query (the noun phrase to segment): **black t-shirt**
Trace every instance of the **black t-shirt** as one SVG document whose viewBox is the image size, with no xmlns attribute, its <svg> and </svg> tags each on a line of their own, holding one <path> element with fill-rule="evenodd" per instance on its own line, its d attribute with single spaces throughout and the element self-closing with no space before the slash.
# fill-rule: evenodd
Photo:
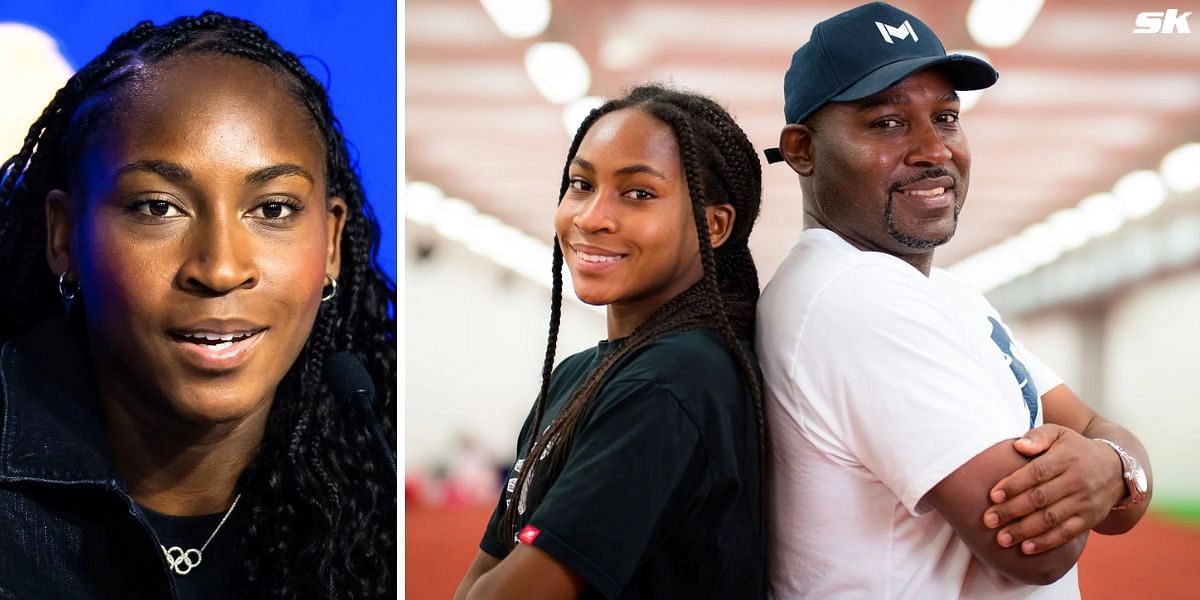
<svg viewBox="0 0 1200 600">
<path fill-rule="evenodd" d="M 530 524 L 538 532 L 532 543 L 587 581 L 589 588 L 584 597 L 631 598 L 757 598 L 765 596 L 763 543 L 760 521 L 758 443 L 754 411 L 745 393 L 738 367 L 713 330 L 697 330 L 670 334 L 623 359 L 611 371 L 578 425 L 573 446 L 562 472 L 539 505 L 518 519 L 518 531 Z M 606 342 L 565 359 L 553 372 L 543 430 L 605 355 L 621 342 Z M 496 536 L 500 518 L 514 490 L 504 490 L 480 546 L 488 554 L 502 559 L 509 552 Z M 518 457 L 523 457 L 530 445 L 532 412 L 518 437 Z"/>
<path fill-rule="evenodd" d="M 232 513 L 204 550 L 200 562 L 184 575 L 172 574 L 179 600 L 207 600 L 228 598 L 230 594 L 230 578 L 235 562 L 234 552 L 238 530 L 246 525 L 239 514 L 240 508 Z M 162 545 L 169 549 L 176 545 L 183 550 L 191 548 L 199 550 L 221 522 L 226 512 L 209 515 L 180 517 L 165 515 L 140 507 Z"/>
</svg>

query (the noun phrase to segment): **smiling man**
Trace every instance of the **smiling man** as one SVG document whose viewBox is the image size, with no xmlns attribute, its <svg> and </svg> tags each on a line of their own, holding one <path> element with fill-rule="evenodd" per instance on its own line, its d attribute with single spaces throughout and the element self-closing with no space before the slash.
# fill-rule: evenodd
<svg viewBox="0 0 1200 600">
<path fill-rule="evenodd" d="M 1106 534 L 1127 532 L 1143 514 L 1149 499 L 1148 458 L 1137 437 L 1089 409 L 1039 360 L 1018 343 L 983 296 L 932 265 L 935 248 L 952 238 L 967 195 L 971 163 L 956 91 L 991 87 L 999 75 L 986 61 L 946 53 L 936 34 L 916 17 L 885 4 L 873 2 L 816 24 L 809 41 L 796 52 L 784 81 L 787 124 L 768 160 L 785 161 L 797 173 L 804 196 L 804 230 L 765 290 L 758 306 L 757 349 L 762 362 L 771 435 L 770 548 L 771 592 L 775 597 L 968 598 L 1079 597 L 1075 566 L 1091 529 Z"/>
</svg>

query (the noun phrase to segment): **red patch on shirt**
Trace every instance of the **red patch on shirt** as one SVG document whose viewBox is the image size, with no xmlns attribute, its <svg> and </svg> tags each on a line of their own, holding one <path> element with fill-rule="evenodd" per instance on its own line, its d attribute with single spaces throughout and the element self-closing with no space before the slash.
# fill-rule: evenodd
<svg viewBox="0 0 1200 600">
<path fill-rule="evenodd" d="M 540 530 L 532 525 L 526 525 L 519 533 L 517 537 L 520 543 L 533 544 L 536 539 L 540 534 Z"/>
</svg>

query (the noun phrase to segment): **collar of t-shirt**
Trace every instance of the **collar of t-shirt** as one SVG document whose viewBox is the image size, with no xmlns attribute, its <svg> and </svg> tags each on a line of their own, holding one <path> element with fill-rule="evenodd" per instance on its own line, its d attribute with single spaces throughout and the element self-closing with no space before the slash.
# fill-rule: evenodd
<svg viewBox="0 0 1200 600">
<path fill-rule="evenodd" d="M 628 337 L 615 338 L 617 339 L 599 341 L 597 345 L 597 359 L 602 359 L 619 349 L 628 339 Z"/>
</svg>

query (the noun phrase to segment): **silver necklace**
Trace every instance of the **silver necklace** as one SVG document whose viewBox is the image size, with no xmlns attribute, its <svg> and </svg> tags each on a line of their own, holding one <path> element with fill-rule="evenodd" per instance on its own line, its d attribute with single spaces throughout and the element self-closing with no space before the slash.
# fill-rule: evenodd
<svg viewBox="0 0 1200 600">
<path fill-rule="evenodd" d="M 160 545 L 171 571 L 177 575 L 186 575 L 194 568 L 201 564 L 203 552 L 229 517 L 240 499 L 240 492 L 221 520 L 200 549 L 191 548 L 185 549 L 178 546 L 167 547 Z"/>
</svg>

